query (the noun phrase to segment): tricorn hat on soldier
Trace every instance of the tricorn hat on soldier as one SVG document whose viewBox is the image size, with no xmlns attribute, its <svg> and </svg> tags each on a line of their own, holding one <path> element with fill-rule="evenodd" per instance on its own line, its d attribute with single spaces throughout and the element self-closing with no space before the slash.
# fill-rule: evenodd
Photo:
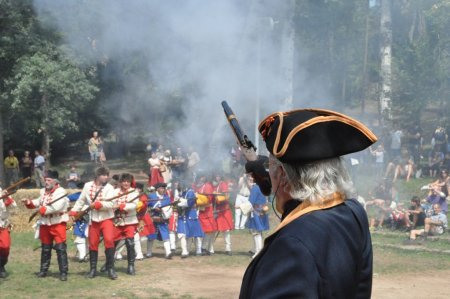
<svg viewBox="0 0 450 299">
<path fill-rule="evenodd" d="M 167 184 L 163 183 L 159 182 L 161 183 L 157 183 L 153 186 L 155 189 L 162 188 L 166 188 L 167 186 Z"/>
<path fill-rule="evenodd" d="M 364 125 L 358 121 L 347 116 L 330 110 L 314 109 L 302 109 L 285 112 L 277 112 L 268 116 L 260 123 L 258 128 L 269 152 L 282 162 L 287 163 L 306 163 L 340 156 L 360 151 L 368 147 L 377 141 L 377 137 Z"/>
</svg>

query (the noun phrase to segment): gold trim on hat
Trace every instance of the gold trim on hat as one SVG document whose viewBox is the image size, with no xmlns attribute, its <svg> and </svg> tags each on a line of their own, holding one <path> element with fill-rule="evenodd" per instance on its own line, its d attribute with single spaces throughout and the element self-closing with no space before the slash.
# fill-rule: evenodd
<svg viewBox="0 0 450 299">
<path fill-rule="evenodd" d="M 333 111 L 322 109 L 298 109 L 285 112 L 277 112 L 272 114 L 267 117 L 259 124 L 258 129 L 259 129 L 264 125 L 267 118 L 278 116 L 280 120 L 274 145 L 272 150 L 272 154 L 276 157 L 279 158 L 283 156 L 287 150 L 289 146 L 291 141 L 298 132 L 302 130 L 315 124 L 324 122 L 335 121 L 341 122 L 353 127 L 358 130 L 366 136 L 373 143 L 377 141 L 377 137 L 364 125 L 360 122 L 354 119 L 343 114 L 338 113 Z M 289 134 L 286 139 L 282 148 L 278 151 L 280 141 L 284 116 L 300 111 L 308 111 L 322 113 L 332 115 L 321 116 L 317 116 L 296 126 Z M 267 130 L 270 128 L 264 128 Z"/>
</svg>

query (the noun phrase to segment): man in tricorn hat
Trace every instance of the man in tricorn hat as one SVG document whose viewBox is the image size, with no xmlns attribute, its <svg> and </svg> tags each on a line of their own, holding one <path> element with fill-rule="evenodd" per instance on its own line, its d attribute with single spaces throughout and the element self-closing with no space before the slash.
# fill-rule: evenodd
<svg viewBox="0 0 450 299">
<path fill-rule="evenodd" d="M 372 273 L 372 248 L 366 213 L 361 205 L 354 199 L 350 199 L 353 192 L 352 183 L 342 161 L 341 156 L 367 148 L 377 140 L 376 136 L 361 123 L 345 115 L 331 111 L 315 109 L 304 109 L 285 112 L 277 112 L 265 118 L 258 127 L 271 156 L 262 166 L 264 159 L 257 159 L 255 152 L 243 151 L 247 158 L 254 161 L 247 165 L 247 171 L 252 173 L 264 193 L 274 192 L 277 212 L 281 213 L 281 222 L 272 234 L 265 241 L 265 245 L 258 255 L 253 259 L 245 273 L 239 298 L 367 298 L 371 297 Z"/>
<path fill-rule="evenodd" d="M 66 192 L 64 188 L 60 187 L 57 171 L 48 170 L 44 178 L 45 183 L 45 187 L 41 189 L 39 198 L 33 200 L 29 199 L 24 200 L 25 204 L 28 209 L 38 209 L 40 217 L 39 237 L 41 241 L 41 253 L 40 270 L 36 275 L 41 278 L 46 277 L 50 264 L 52 248 L 56 250 L 60 274 L 60 281 L 67 281 L 68 265 L 66 238 L 66 224 L 69 219 L 67 211 L 69 200 L 64 196 Z"/>
</svg>

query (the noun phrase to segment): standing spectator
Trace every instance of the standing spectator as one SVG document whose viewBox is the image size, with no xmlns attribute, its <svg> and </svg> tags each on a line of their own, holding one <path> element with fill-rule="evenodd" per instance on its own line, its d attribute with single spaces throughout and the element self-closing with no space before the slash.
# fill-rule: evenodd
<svg viewBox="0 0 450 299">
<path fill-rule="evenodd" d="M 18 181 L 19 171 L 19 162 L 17 158 L 15 157 L 14 152 L 13 150 L 9 150 L 8 155 L 4 160 L 5 174 L 6 174 L 5 179 L 5 186 L 9 186 Z"/>
<path fill-rule="evenodd" d="M 159 183 L 164 183 L 164 179 L 162 175 L 161 174 L 162 171 L 164 171 L 165 166 L 162 167 L 162 163 L 158 157 L 156 152 L 152 152 L 151 159 L 150 157 L 148 161 L 150 168 L 150 172 L 149 183 L 148 181 L 149 186 L 154 186 Z"/>
<path fill-rule="evenodd" d="M 420 126 L 419 125 L 415 125 L 409 132 L 410 138 L 410 146 L 408 150 L 413 157 L 415 164 L 419 166 L 420 164 L 422 147 L 422 143 L 423 139 L 422 134 L 422 130 Z"/>
<path fill-rule="evenodd" d="M 24 157 L 21 158 L 21 162 L 22 176 L 24 178 L 31 177 L 32 175 L 33 160 L 30 155 L 30 153 L 29 151 L 25 151 L 24 153 Z"/>
<path fill-rule="evenodd" d="M 98 158 L 100 163 L 103 166 L 106 161 L 106 157 L 104 149 L 104 144 L 103 140 L 99 135 L 98 140 Z"/>
<path fill-rule="evenodd" d="M 435 131 L 433 135 L 432 142 L 433 149 L 440 152 L 445 153 L 447 152 L 447 143 L 448 137 L 446 133 L 444 128 L 440 126 L 438 126 Z"/>
<path fill-rule="evenodd" d="M 40 151 L 36 150 L 35 153 L 34 163 L 34 167 L 35 183 L 37 188 L 41 188 L 45 186 L 44 178 L 45 168 L 45 159 L 40 153 Z"/>
<path fill-rule="evenodd" d="M 171 155 L 171 151 L 169 150 L 165 150 L 163 155 L 164 156 L 160 157 L 160 163 L 163 164 L 164 164 L 165 170 L 165 171 L 160 174 L 164 177 L 163 178 L 165 183 L 167 184 L 171 182 L 172 178 L 172 171 L 171 167 L 173 160 L 172 156 Z"/>
<path fill-rule="evenodd" d="M 192 145 L 189 149 L 188 160 L 187 168 L 188 174 L 188 179 L 191 179 L 192 181 L 196 181 L 196 173 L 200 162 L 200 158 L 198 154 L 193 148 Z"/>
<path fill-rule="evenodd" d="M 371 150 L 373 149 L 370 147 L 370 151 L 373 156 L 374 156 L 375 160 L 375 168 L 376 174 L 377 176 L 381 176 L 383 172 L 385 163 L 385 152 L 383 144 L 380 143 L 375 150 Z"/>
<path fill-rule="evenodd" d="M 439 151 L 437 151 L 433 149 L 434 150 L 431 150 L 428 158 L 429 176 L 432 178 L 436 177 L 437 174 L 440 169 L 443 165 L 444 159 L 445 157 L 443 153 Z"/>
<path fill-rule="evenodd" d="M 76 166 L 73 164 L 71 167 L 66 179 L 67 184 L 67 188 L 72 189 L 77 189 L 77 185 L 80 181 L 80 176 L 76 169 Z"/>
<path fill-rule="evenodd" d="M 393 160 L 401 155 L 401 150 L 403 133 L 401 129 L 397 128 L 395 128 L 391 133 L 391 142 L 390 151 L 391 149 L 390 155 L 390 159 Z"/>
<path fill-rule="evenodd" d="M 184 177 L 184 173 L 186 164 L 186 158 L 181 148 L 177 147 L 176 153 L 172 162 L 172 170 L 173 178 L 179 179 Z"/>
<path fill-rule="evenodd" d="M 101 144 L 101 140 L 98 135 L 98 131 L 93 131 L 92 136 L 89 140 L 88 144 L 88 148 L 90 155 L 91 161 L 95 163 L 100 163 L 100 154 L 99 147 Z"/>
</svg>

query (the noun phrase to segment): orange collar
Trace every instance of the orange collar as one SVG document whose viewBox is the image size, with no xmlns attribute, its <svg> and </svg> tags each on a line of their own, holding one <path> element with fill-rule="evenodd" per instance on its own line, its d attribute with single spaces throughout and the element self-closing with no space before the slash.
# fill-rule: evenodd
<svg viewBox="0 0 450 299">
<path fill-rule="evenodd" d="M 344 202 L 344 194 L 336 192 L 325 198 L 318 204 L 312 204 L 308 201 L 305 201 L 300 204 L 286 216 L 283 220 L 278 226 L 273 233 L 277 232 L 279 230 L 296 219 L 307 213 L 318 210 L 322 210 L 330 208 L 338 205 Z"/>
</svg>

